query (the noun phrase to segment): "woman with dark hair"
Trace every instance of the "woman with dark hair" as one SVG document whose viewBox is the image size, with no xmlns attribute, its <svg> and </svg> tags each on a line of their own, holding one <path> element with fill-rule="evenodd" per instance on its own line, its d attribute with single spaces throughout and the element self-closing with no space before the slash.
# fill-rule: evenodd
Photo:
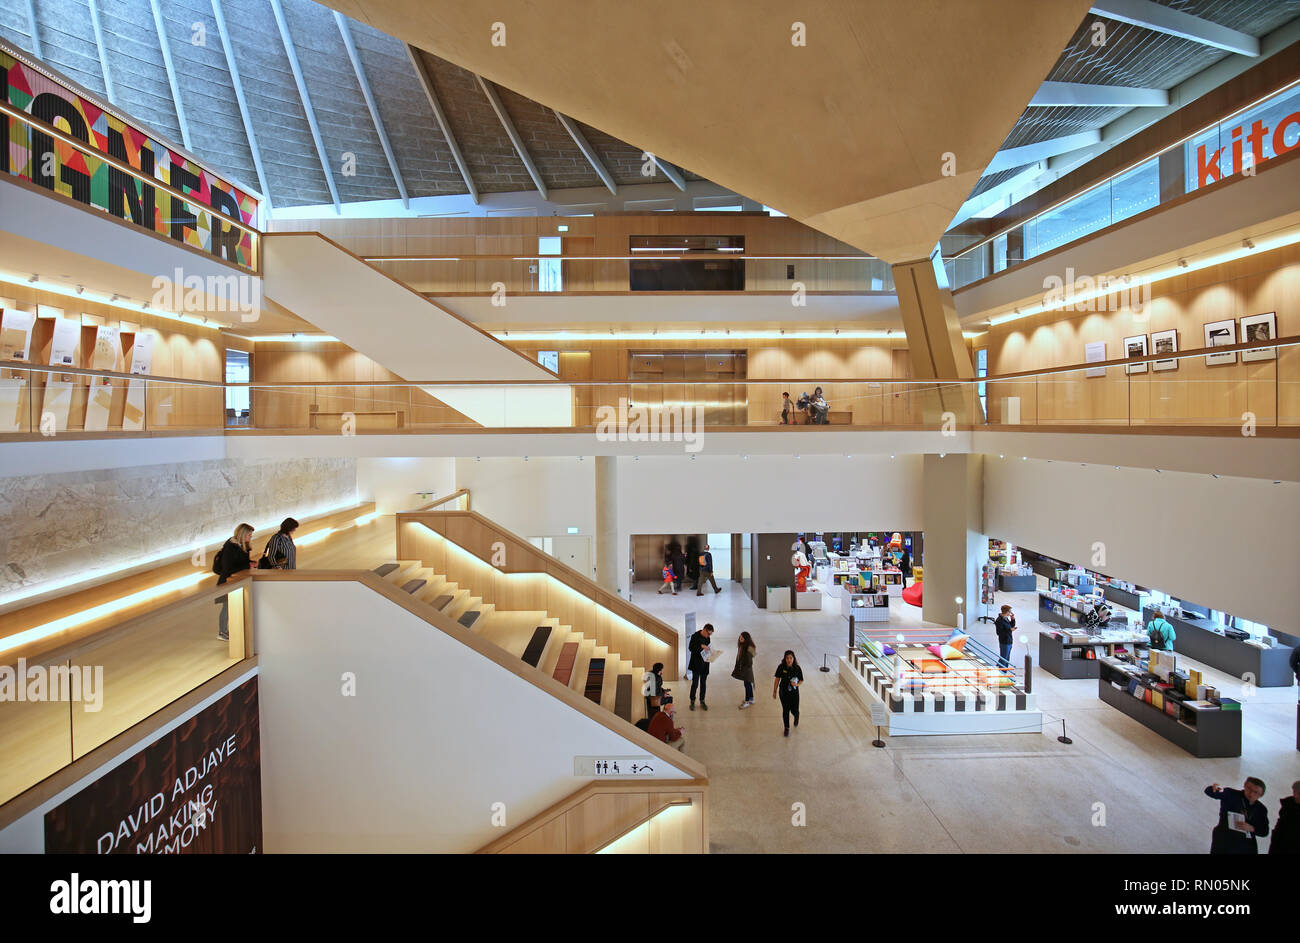
<svg viewBox="0 0 1300 943">
<path fill-rule="evenodd" d="M 794 717 L 794 727 L 799 725 L 799 686 L 803 681 L 803 673 L 792 650 L 787 650 L 774 675 L 773 699 L 777 699 L 779 691 L 784 727 L 784 736 L 788 737 L 790 732 L 790 716 Z"/>
<path fill-rule="evenodd" d="M 735 664 L 731 677 L 743 681 L 745 694 L 740 709 L 744 709 L 753 706 L 754 688 L 753 660 L 756 653 L 756 647 L 750 634 L 746 631 L 742 631 L 739 637 Z"/>
<path fill-rule="evenodd" d="M 663 685 L 662 673 L 664 666 L 662 662 L 656 662 L 652 667 L 646 678 L 643 691 L 646 702 L 646 718 L 650 718 L 661 709 L 666 690 Z"/>
<path fill-rule="evenodd" d="M 277 568 L 289 570 L 296 570 L 296 547 L 292 538 L 299 526 L 299 522 L 290 516 L 282 522 L 278 531 L 267 543 L 262 559 L 259 563 L 259 569 L 270 569 Z M 285 562 L 282 567 L 275 567 L 276 556 L 284 556 Z"/>
</svg>

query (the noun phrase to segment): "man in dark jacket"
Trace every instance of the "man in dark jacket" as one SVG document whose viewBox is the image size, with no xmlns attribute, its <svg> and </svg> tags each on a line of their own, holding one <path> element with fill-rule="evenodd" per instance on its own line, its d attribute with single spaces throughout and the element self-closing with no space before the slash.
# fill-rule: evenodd
<svg viewBox="0 0 1300 943">
<path fill-rule="evenodd" d="M 1212 833 L 1211 854 L 1257 854 L 1256 838 L 1266 837 L 1269 832 L 1268 813 L 1260 799 L 1265 791 L 1265 782 L 1255 777 L 1248 777 L 1245 781 L 1242 790 L 1220 787 L 1217 783 L 1207 787 L 1204 794 L 1220 802 L 1219 821 Z"/>
<path fill-rule="evenodd" d="M 1003 605 L 995 623 L 995 627 L 999 643 L 1000 655 L 1000 667 L 1010 667 L 1010 656 L 1013 644 L 1013 638 L 1016 622 L 1011 606 Z"/>
<path fill-rule="evenodd" d="M 689 697 L 691 711 L 695 710 L 696 694 L 698 689 L 700 705 L 703 710 L 709 710 L 705 702 L 709 664 L 708 660 L 710 641 L 714 628 L 711 623 L 706 623 L 703 627 L 692 635 L 688 643 L 689 655 L 688 668 L 693 675 Z"/>
<path fill-rule="evenodd" d="M 674 543 L 670 549 L 672 570 L 674 574 L 675 590 L 681 592 L 683 580 L 686 575 L 686 557 L 680 546 Z"/>
<path fill-rule="evenodd" d="M 1269 854 L 1300 854 L 1300 780 L 1293 783 L 1291 796 L 1285 797 L 1281 800 L 1277 823 L 1273 829 L 1269 850 Z"/>
</svg>

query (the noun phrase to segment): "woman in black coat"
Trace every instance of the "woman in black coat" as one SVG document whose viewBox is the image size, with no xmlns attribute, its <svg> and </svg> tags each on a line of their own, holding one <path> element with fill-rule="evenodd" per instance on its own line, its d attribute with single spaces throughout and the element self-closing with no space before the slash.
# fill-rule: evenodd
<svg viewBox="0 0 1300 943">
<path fill-rule="evenodd" d="M 242 522 L 218 552 L 213 563 L 213 572 L 218 576 L 217 585 L 222 585 L 233 575 L 251 569 L 252 536 L 255 529 L 249 524 Z M 229 636 L 228 626 L 229 618 L 228 596 L 224 595 L 215 600 L 219 610 L 219 622 L 218 639 L 228 642 Z"/>
<path fill-rule="evenodd" d="M 1269 854 L 1300 854 L 1300 781 L 1293 783 L 1292 796 L 1284 797 L 1280 803 L 1278 819 L 1272 831 L 1269 850 Z"/>
</svg>

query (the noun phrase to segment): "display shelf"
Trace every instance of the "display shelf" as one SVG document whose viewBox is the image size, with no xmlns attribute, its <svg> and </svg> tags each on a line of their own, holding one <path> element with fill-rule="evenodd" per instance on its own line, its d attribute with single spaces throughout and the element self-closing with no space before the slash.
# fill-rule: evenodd
<svg viewBox="0 0 1300 943">
<path fill-rule="evenodd" d="M 1034 592 L 1037 588 L 1037 576 L 1033 572 L 1023 575 L 1011 575 L 999 569 L 998 580 L 1000 592 Z"/>
<path fill-rule="evenodd" d="M 1165 619 L 1173 625 L 1175 632 L 1174 651 L 1243 680 L 1249 675 L 1257 687 L 1290 687 L 1295 681 L 1289 663 L 1292 648 L 1282 645 L 1268 649 L 1226 637 L 1215 630 L 1217 623 L 1210 620 L 1164 615 Z M 1151 606 L 1145 606 L 1142 611 L 1144 622 L 1149 623 L 1158 610 Z"/>
<path fill-rule="evenodd" d="M 853 617 L 856 622 L 887 622 L 889 618 L 889 595 L 885 593 L 846 593 L 841 596 L 842 614 L 845 618 Z"/>
<path fill-rule="evenodd" d="M 1106 583 L 1103 587 L 1103 595 L 1105 599 L 1127 609 L 1140 612 L 1145 604 L 1146 594 L 1136 593 L 1123 588 Z"/>
<path fill-rule="evenodd" d="M 1148 650 L 1149 646 L 1147 638 L 1141 635 L 1114 636 L 1110 637 L 1092 636 L 1085 642 L 1071 642 L 1059 633 L 1040 632 L 1039 647 L 1039 666 L 1055 676 L 1064 679 L 1082 679 L 1099 677 L 1099 658 L 1103 655 L 1113 655 L 1117 645 L 1122 645 L 1134 651 Z M 1086 657 L 1087 650 L 1093 650 L 1099 657 L 1090 659 Z"/>
<path fill-rule="evenodd" d="M 901 597 L 903 586 L 903 574 L 897 570 L 874 569 L 872 575 L 878 585 L 891 597 Z"/>
<path fill-rule="evenodd" d="M 1151 683 L 1136 679 L 1105 661 L 1101 661 L 1098 679 L 1099 698 L 1188 752 L 1200 758 L 1237 757 L 1241 756 L 1242 713 L 1240 709 L 1228 710 L 1221 708 L 1195 709 L 1181 702 L 1176 705 L 1177 716 L 1171 716 L 1166 710 L 1136 697 L 1127 690 L 1130 682 L 1137 680 L 1140 687 L 1157 691 Z"/>
<path fill-rule="evenodd" d="M 1039 590 L 1039 613 L 1038 617 L 1040 622 L 1056 625 L 1066 628 L 1074 629 L 1080 626 L 1085 611 L 1079 601 L 1066 597 L 1059 597 Z"/>
</svg>

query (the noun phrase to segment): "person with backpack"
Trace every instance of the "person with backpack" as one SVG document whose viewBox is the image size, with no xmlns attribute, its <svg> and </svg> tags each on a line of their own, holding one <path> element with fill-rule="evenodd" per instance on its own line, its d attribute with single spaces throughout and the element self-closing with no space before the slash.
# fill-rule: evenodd
<svg viewBox="0 0 1300 943">
<path fill-rule="evenodd" d="M 222 585 L 233 575 L 251 569 L 252 536 L 255 529 L 250 524 L 241 523 L 235 529 L 233 534 L 215 555 L 212 566 L 212 572 L 218 576 L 217 585 Z M 229 602 L 228 595 L 223 595 L 215 601 L 219 608 L 218 629 L 218 640 L 229 641 Z"/>
<path fill-rule="evenodd" d="M 792 650 L 787 650 L 777 667 L 774 677 L 773 698 L 780 697 L 784 727 L 784 736 L 788 737 L 790 732 L 790 719 L 793 714 L 794 726 L 799 726 L 799 687 L 804 680 L 802 671 Z"/>
<path fill-rule="evenodd" d="M 1172 625 L 1165 619 L 1161 613 L 1157 610 L 1152 618 L 1148 623 L 1146 627 L 1151 649 L 1162 651 L 1173 651 L 1176 634 Z"/>
<path fill-rule="evenodd" d="M 670 590 L 672 595 L 677 595 L 676 576 L 672 563 L 671 554 L 666 553 L 661 572 L 663 582 L 657 591 L 658 595 Z"/>
<path fill-rule="evenodd" d="M 709 551 L 709 546 L 707 542 L 698 557 L 699 575 L 696 581 L 697 591 L 697 596 L 703 596 L 703 586 L 706 581 L 711 585 L 715 594 L 721 592 L 713 576 L 713 560 L 712 555 Z"/>
<path fill-rule="evenodd" d="M 299 522 L 295 518 L 285 518 L 281 524 L 278 532 L 269 539 L 258 565 L 260 569 L 277 569 L 296 570 L 296 547 L 292 538 L 299 526 Z M 277 567 L 276 562 L 281 555 L 284 559 L 283 565 Z"/>
<path fill-rule="evenodd" d="M 746 631 L 741 631 L 739 638 L 735 664 L 731 676 L 737 680 L 741 680 L 744 686 L 744 699 L 739 707 L 744 710 L 754 704 L 754 683 L 753 662 L 756 651 L 756 647 L 750 634 Z"/>
<path fill-rule="evenodd" d="M 694 711 L 698 691 L 701 710 L 709 710 L 705 702 L 709 667 L 710 640 L 715 628 L 711 623 L 706 623 L 703 628 L 693 633 L 688 643 L 689 656 L 688 669 L 691 674 L 691 687 L 689 695 L 689 709 Z"/>
</svg>

